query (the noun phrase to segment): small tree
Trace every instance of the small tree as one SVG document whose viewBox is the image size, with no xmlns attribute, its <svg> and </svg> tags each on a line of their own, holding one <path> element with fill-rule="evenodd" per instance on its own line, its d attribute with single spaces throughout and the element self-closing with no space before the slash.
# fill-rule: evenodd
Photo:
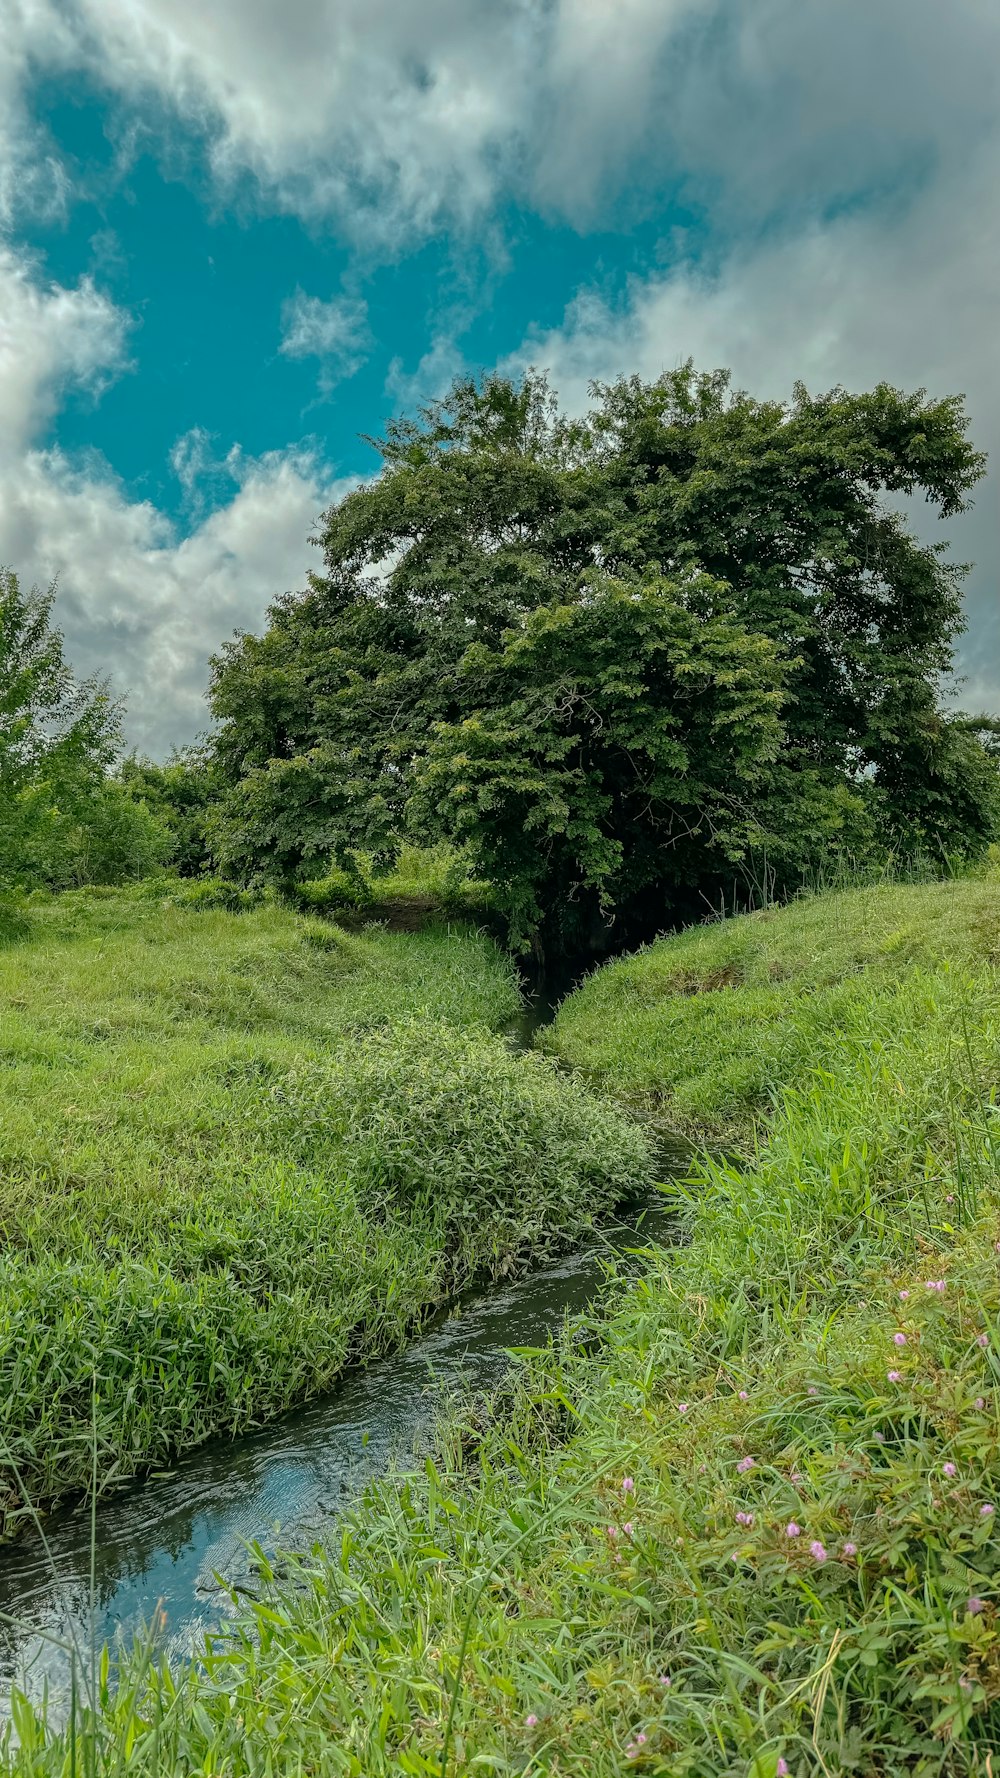
<svg viewBox="0 0 1000 1778">
<path fill-rule="evenodd" d="M 56 587 L 24 593 L 13 570 L 0 568 L 0 888 L 86 880 L 121 880 L 150 868 L 169 849 L 165 834 L 152 816 L 106 777 L 120 747 L 121 712 L 104 683 L 94 678 L 77 682 L 64 657 L 64 639 L 51 620 Z"/>
</svg>

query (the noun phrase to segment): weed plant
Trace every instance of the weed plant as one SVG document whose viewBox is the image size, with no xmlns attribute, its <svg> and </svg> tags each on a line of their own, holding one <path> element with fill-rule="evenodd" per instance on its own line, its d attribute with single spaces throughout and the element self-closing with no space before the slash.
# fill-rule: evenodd
<svg viewBox="0 0 1000 1778">
<path fill-rule="evenodd" d="M 520 1000 L 511 968 L 490 941 L 469 932 L 350 936 L 269 905 L 241 915 L 137 897 L 82 896 L 29 905 L 27 937 L 0 953 L 0 1233 L 0 1532 L 11 1533 L 28 1511 L 87 1487 L 94 1458 L 101 1489 L 219 1432 L 236 1433 L 327 1387 L 349 1362 L 392 1348 L 479 1268 L 508 1272 L 530 1251 L 574 1236 L 650 1174 L 649 1144 L 624 1117 L 538 1058 L 518 1056 L 490 1030 L 514 1014 Z"/>
</svg>

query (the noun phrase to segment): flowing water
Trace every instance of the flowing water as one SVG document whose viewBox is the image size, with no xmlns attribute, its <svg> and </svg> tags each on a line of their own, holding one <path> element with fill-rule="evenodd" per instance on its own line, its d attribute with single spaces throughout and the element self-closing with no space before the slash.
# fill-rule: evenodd
<svg viewBox="0 0 1000 1778">
<path fill-rule="evenodd" d="M 33 1693 L 66 1675 L 65 1643 L 80 1648 L 132 1640 L 163 1609 L 167 1650 L 184 1651 L 223 1617 L 229 1602 L 216 1577 L 238 1584 L 252 1584 L 251 1542 L 266 1549 L 306 1547 L 329 1531 L 340 1509 L 397 1457 L 407 1458 L 428 1437 L 443 1393 L 489 1388 L 501 1378 L 511 1347 L 544 1345 L 566 1316 L 586 1309 L 606 1278 L 609 1258 L 670 1237 L 670 1220 L 655 1192 L 577 1250 L 538 1263 L 516 1281 L 475 1287 L 403 1350 L 347 1375 L 332 1393 L 240 1439 L 211 1441 L 175 1463 L 170 1471 L 128 1485 L 98 1501 L 93 1541 L 89 1509 L 58 1511 L 45 1524 L 45 1542 L 30 1534 L 0 1553 L 0 1674 L 7 1683 L 16 1678 Z M 544 1003 L 511 1031 L 511 1040 L 525 1045 L 549 1009 Z M 678 1150 L 668 1171 L 681 1171 L 685 1156 Z"/>
</svg>

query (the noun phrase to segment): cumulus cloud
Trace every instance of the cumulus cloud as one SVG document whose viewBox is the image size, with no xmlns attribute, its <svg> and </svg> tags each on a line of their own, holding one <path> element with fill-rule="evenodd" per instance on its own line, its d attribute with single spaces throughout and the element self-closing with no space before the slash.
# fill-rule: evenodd
<svg viewBox="0 0 1000 1778">
<path fill-rule="evenodd" d="M 0 245 L 0 382 L 0 462 L 39 433 L 57 409 L 63 389 L 71 383 L 88 389 L 96 396 L 113 376 L 125 367 L 129 319 L 85 278 L 73 289 L 43 284 L 30 260 Z"/>
<path fill-rule="evenodd" d="M 66 634 L 68 654 L 79 672 L 110 674 L 115 690 L 127 696 L 127 733 L 133 743 L 157 756 L 205 728 L 208 720 L 204 701 L 209 657 L 235 629 L 258 629 L 269 601 L 285 587 L 302 585 L 312 555 L 307 539 L 321 510 L 354 484 L 335 480 L 312 454 L 290 450 L 242 460 L 234 496 L 182 536 L 150 502 L 131 502 L 113 476 L 79 470 L 58 451 L 30 451 L 0 486 L 0 528 L 5 550 L 26 580 L 45 582 L 59 575 L 58 619 Z"/>
<path fill-rule="evenodd" d="M 292 358 L 315 357 L 321 361 L 321 389 L 326 393 L 339 382 L 352 376 L 365 362 L 373 342 L 368 325 L 367 305 L 362 299 L 346 295 L 326 301 L 299 290 L 283 304 L 281 353 Z"/>
<path fill-rule="evenodd" d="M 1000 709 L 1000 614 L 997 597 L 1000 442 L 1000 365 L 993 344 L 1000 273 L 1000 231 L 991 225 L 1000 170 L 1000 131 L 966 158 L 956 158 L 907 205 L 877 205 L 738 249 L 710 270 L 690 262 L 631 284 L 626 302 L 616 309 L 593 291 L 578 292 L 557 329 L 531 332 L 506 367 L 545 366 L 567 407 L 580 411 L 588 401 L 588 383 L 635 371 L 650 379 L 692 355 L 699 367 L 729 366 L 737 384 L 764 396 L 788 397 L 796 377 L 818 392 L 838 384 L 861 389 L 884 379 L 907 388 L 926 387 L 931 395 L 966 394 L 975 441 L 989 451 L 994 470 L 978 492 L 972 512 L 941 528 L 916 508 L 913 517 L 929 539 L 949 535 L 957 558 L 977 564 L 966 590 L 970 621 L 959 664 L 970 680 L 960 700 Z"/>
<path fill-rule="evenodd" d="M 155 0 L 11 0 L 14 16 L 4 32 L 10 69 L 82 73 L 150 120 L 152 106 L 202 135 L 217 179 L 229 188 L 248 177 L 279 207 L 352 225 L 368 244 L 397 250 L 402 233 L 426 233 L 446 221 L 467 224 L 482 217 L 504 192 L 580 219 L 621 177 L 640 149 L 658 163 L 673 44 L 689 20 L 716 12 L 722 0 L 453 0 L 285 0 L 281 7 L 264 0 Z"/>
<path fill-rule="evenodd" d="M 58 614 L 76 670 L 110 675 L 115 689 L 128 697 L 128 735 L 156 754 L 204 729 L 208 655 L 236 628 L 258 626 L 274 593 L 302 582 L 312 554 L 307 539 L 320 511 L 354 482 L 335 480 L 314 452 L 302 449 L 275 450 L 251 459 L 235 447 L 216 460 L 207 434 L 197 429 L 176 445 L 172 464 L 191 494 L 205 476 L 226 476 L 229 496 L 183 534 L 149 501 L 131 501 L 110 469 L 89 460 L 82 465 L 37 441 L 63 390 L 70 385 L 98 390 L 124 368 L 128 319 L 85 280 L 71 290 L 41 281 L 32 265 L 6 250 L 0 254 L 0 374 L 6 391 L 0 414 L 0 556 L 30 582 L 61 581 Z"/>
</svg>

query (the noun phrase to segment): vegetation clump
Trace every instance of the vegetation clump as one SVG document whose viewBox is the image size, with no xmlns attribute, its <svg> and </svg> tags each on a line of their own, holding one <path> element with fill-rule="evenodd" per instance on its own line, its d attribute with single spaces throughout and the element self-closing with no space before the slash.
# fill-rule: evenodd
<svg viewBox="0 0 1000 1778">
<path fill-rule="evenodd" d="M 647 1257 L 643 1277 L 618 1291 L 587 1331 L 524 1359 L 519 1387 L 494 1421 L 480 1407 L 444 1429 L 436 1463 L 372 1487 L 335 1542 L 261 1575 L 261 1594 L 197 1660 L 168 1669 L 127 1663 L 120 1688 L 77 1719 L 76 1745 L 110 1762 L 127 1746 L 129 1772 L 255 1771 L 264 1752 L 273 1769 L 454 1778 L 474 1770 L 760 1778 L 819 1772 L 988 1774 L 999 1724 L 1000 1221 L 994 1103 L 1000 995 L 987 888 L 958 883 L 824 899 L 660 945 L 590 983 L 581 996 L 620 1002 L 619 1047 L 630 1011 L 670 993 L 696 1024 L 690 972 L 727 956 L 737 977 L 771 976 L 802 1043 L 786 1053 L 766 1126 L 760 1120 L 760 1082 L 709 1093 L 707 1059 L 695 1101 L 758 1144 L 745 1160 L 703 1158 L 672 1192 L 688 1239 Z M 20 1778 L 65 1770 L 69 1739 L 21 1703 L 21 1742 L 6 1758 Z M 814 1057 L 815 1012 L 800 984 L 852 985 Z M 672 1092 L 670 1046 L 658 1048 L 662 1101 Z M 574 1030 L 570 1000 L 561 1042 Z"/>
<path fill-rule="evenodd" d="M 512 968 L 490 941 L 471 933 L 351 936 L 268 905 L 240 915 L 188 901 L 176 896 L 77 894 L 26 904 L 36 928 L 0 954 L 0 1053 L 5 1089 L 0 1110 L 0 1472 L 0 1531 L 11 1531 L 27 1511 L 87 1486 L 95 1463 L 101 1488 L 217 1433 L 258 1425 L 291 1403 L 328 1387 L 348 1362 L 390 1348 L 480 1269 L 508 1272 L 529 1252 L 573 1237 L 650 1175 L 650 1144 L 626 1119 L 538 1058 L 519 1058 L 494 1031 L 515 1014 L 520 1000 Z"/>
</svg>

